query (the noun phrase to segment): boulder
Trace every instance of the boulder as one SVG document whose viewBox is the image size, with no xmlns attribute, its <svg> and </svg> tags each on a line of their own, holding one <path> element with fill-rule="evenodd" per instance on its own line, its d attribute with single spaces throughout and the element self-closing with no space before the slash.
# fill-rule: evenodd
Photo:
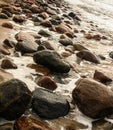
<svg viewBox="0 0 113 130">
<path fill-rule="evenodd" d="M 13 17 L 13 21 L 18 23 L 22 23 L 26 21 L 26 18 L 24 16 L 20 15 L 16 15 Z"/>
<path fill-rule="evenodd" d="M 108 88 L 104 85 L 92 79 L 86 78 L 82 79 L 79 79 L 76 84 L 76 88 L 73 90 L 72 95 L 74 101 L 77 105 L 80 111 L 84 114 L 92 118 L 102 118 L 111 114 L 113 114 L 113 94 L 112 90 Z"/>
<path fill-rule="evenodd" d="M 76 52 L 77 57 L 78 57 L 87 61 L 88 61 L 98 64 L 100 63 L 99 59 L 96 55 L 91 52 L 87 50 L 83 50 L 81 51 L 77 53 Z"/>
<path fill-rule="evenodd" d="M 42 87 L 53 91 L 54 90 L 57 88 L 57 84 L 55 82 L 51 77 L 47 76 L 42 76 L 41 78 L 37 79 L 36 78 L 36 83 L 40 86 Z"/>
<path fill-rule="evenodd" d="M 52 72 L 63 73 L 68 73 L 70 71 L 70 67 L 68 63 L 66 63 L 58 53 L 54 51 L 48 50 L 41 50 L 43 51 L 36 52 L 33 56 L 34 62 L 36 63 L 44 66 L 51 70 Z"/>
<path fill-rule="evenodd" d="M 61 95 L 57 95 L 54 93 L 47 90 L 41 89 L 42 88 L 37 88 L 33 93 L 32 107 L 33 109 L 37 114 L 39 116 L 43 118 L 49 119 L 53 119 L 67 115 L 70 109 L 70 106 L 67 100 L 62 97 Z"/>
<path fill-rule="evenodd" d="M 11 61 L 13 60 L 6 58 L 4 59 L 3 59 L 1 64 L 1 68 L 6 69 L 17 69 L 18 68 L 16 64 Z"/>
<path fill-rule="evenodd" d="M 31 53 L 36 52 L 38 47 L 37 43 L 36 43 L 34 38 L 30 33 L 24 32 L 20 32 L 15 35 L 15 36 L 18 41 L 18 44 L 17 42 L 16 48 L 17 50 L 22 52 L 23 53 Z"/>
<path fill-rule="evenodd" d="M 4 118 L 8 120 L 13 120 L 18 118 L 24 113 L 28 106 L 31 100 L 31 93 L 26 84 L 23 82 L 17 79 L 12 79 L 2 84 L 0 84 L 0 117 Z"/>
<path fill-rule="evenodd" d="M 26 116 L 22 116 L 24 117 L 21 117 L 15 121 L 14 126 L 14 130 L 52 130 L 47 123 L 44 122 L 40 120 L 36 120 L 35 118 L 28 116 L 30 117 Z"/>
<path fill-rule="evenodd" d="M 100 71 L 96 70 L 95 69 L 94 78 L 95 79 L 103 83 L 112 82 L 112 79 L 105 74 Z"/>
</svg>

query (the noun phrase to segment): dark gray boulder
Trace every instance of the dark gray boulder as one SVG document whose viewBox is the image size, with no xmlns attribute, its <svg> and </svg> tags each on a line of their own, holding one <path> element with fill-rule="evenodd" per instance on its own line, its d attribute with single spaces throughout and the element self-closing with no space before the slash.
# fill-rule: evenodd
<svg viewBox="0 0 113 130">
<path fill-rule="evenodd" d="M 52 72 L 63 73 L 68 73 L 70 71 L 70 67 L 68 63 L 66 63 L 58 53 L 54 51 L 46 50 L 41 50 L 43 51 L 36 52 L 33 57 L 33 58 L 36 63 L 44 66 L 51 70 Z"/>
<path fill-rule="evenodd" d="M 29 104 L 31 100 L 31 93 L 26 84 L 23 82 L 17 79 L 12 79 L 0 85 L 0 117 L 4 118 L 8 120 L 12 120 L 16 119 L 22 115 L 25 111 Z"/>
<path fill-rule="evenodd" d="M 43 118 L 49 119 L 53 119 L 67 115 L 70 109 L 70 106 L 67 100 L 65 99 L 60 95 L 58 95 L 54 93 L 47 90 L 46 90 L 40 88 L 36 89 L 33 93 L 33 97 L 32 104 L 33 109 L 37 114 L 38 115 Z"/>
</svg>

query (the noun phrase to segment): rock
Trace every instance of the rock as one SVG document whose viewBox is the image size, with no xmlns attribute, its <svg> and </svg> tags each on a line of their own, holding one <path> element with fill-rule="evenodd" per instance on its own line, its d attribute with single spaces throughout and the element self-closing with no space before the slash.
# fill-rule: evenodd
<svg viewBox="0 0 113 130">
<path fill-rule="evenodd" d="M 94 54 L 87 50 L 83 50 L 81 51 L 77 53 L 76 52 L 77 57 L 78 57 L 87 61 L 88 61 L 99 64 L 100 62 L 97 56 Z"/>
<path fill-rule="evenodd" d="M 3 41 L 4 45 L 5 45 L 11 48 L 15 47 L 16 43 L 14 41 L 7 39 L 6 39 Z"/>
<path fill-rule="evenodd" d="M 36 120 L 35 118 L 28 116 L 22 116 L 24 117 L 20 117 L 19 120 L 18 118 L 14 124 L 14 130 L 52 130 L 47 123 L 44 122 L 40 120 Z"/>
<path fill-rule="evenodd" d="M 6 10 L 7 11 L 12 14 L 16 13 L 15 12 L 15 8 L 14 10 L 13 6 L 6 6 L 2 8 L 2 11 Z"/>
<path fill-rule="evenodd" d="M 5 123 L 7 124 L 0 125 L 0 130 L 13 130 L 13 123 Z"/>
<path fill-rule="evenodd" d="M 103 73 L 97 70 L 96 69 L 94 75 L 94 79 L 95 79 L 103 83 L 112 82 L 112 79 Z"/>
<path fill-rule="evenodd" d="M 77 15 L 76 14 L 72 12 L 71 11 L 68 15 L 73 18 Z"/>
<path fill-rule="evenodd" d="M 98 120 L 94 121 L 92 123 L 92 130 L 112 130 L 113 128 L 113 124 L 112 123 L 107 121 L 103 119 Z"/>
<path fill-rule="evenodd" d="M 9 50 L 2 45 L 0 45 L 0 53 L 4 54 L 5 55 L 10 55 L 10 54 Z"/>
<path fill-rule="evenodd" d="M 87 39 L 92 39 L 94 37 L 89 33 L 88 33 L 83 36 Z"/>
<path fill-rule="evenodd" d="M 2 10 L 1 13 L 3 13 L 7 15 L 8 17 L 12 17 L 12 14 L 6 10 Z"/>
<path fill-rule="evenodd" d="M 50 21 L 48 20 L 46 20 L 42 22 L 39 24 L 45 27 L 52 27 L 52 25 Z"/>
<path fill-rule="evenodd" d="M 94 35 L 93 38 L 94 40 L 99 41 L 101 40 L 101 36 L 98 34 L 96 35 Z"/>
<path fill-rule="evenodd" d="M 33 109 L 37 114 L 38 115 L 43 118 L 49 119 L 53 119 L 67 115 L 70 109 L 69 103 L 60 95 L 56 95 L 56 94 L 46 90 L 39 88 L 38 88 L 33 92 L 33 96 L 32 105 Z"/>
<path fill-rule="evenodd" d="M 113 52 L 112 50 L 109 54 L 109 57 L 113 59 Z"/>
<path fill-rule="evenodd" d="M 13 21 L 18 23 L 22 23 L 26 21 L 25 17 L 21 15 L 16 15 L 13 17 Z"/>
<path fill-rule="evenodd" d="M 1 64 L 1 68 L 6 69 L 17 69 L 18 68 L 16 64 L 11 61 L 10 59 L 6 58 L 7 59 L 3 59 Z"/>
<path fill-rule="evenodd" d="M 38 15 L 38 16 L 44 19 L 46 19 L 50 16 L 45 12 L 43 12 Z"/>
<path fill-rule="evenodd" d="M 15 36 L 18 41 L 19 41 L 16 46 L 16 48 L 17 50 L 22 52 L 23 53 L 32 53 L 37 51 L 38 46 L 36 42 L 33 40 L 35 40 L 33 36 L 26 32 L 18 32 L 20 33 L 16 34 L 16 36 Z"/>
<path fill-rule="evenodd" d="M 53 42 L 46 40 L 48 41 L 43 41 L 41 44 L 42 47 L 43 45 L 46 49 L 53 50 L 54 50 L 55 45 L 54 44 L 56 43 L 51 43 Z"/>
<path fill-rule="evenodd" d="M 8 16 L 6 14 L 2 13 L 0 13 L 0 18 L 3 19 L 8 19 Z"/>
<path fill-rule="evenodd" d="M 2 25 L 2 27 L 4 27 L 8 28 L 13 29 L 13 27 L 12 23 L 8 22 L 4 22 Z"/>
<path fill-rule="evenodd" d="M 60 54 L 64 57 L 68 57 L 72 55 L 73 54 L 68 51 L 64 51 Z"/>
<path fill-rule="evenodd" d="M 68 39 L 62 39 L 58 41 L 60 42 L 60 43 L 65 46 L 72 45 L 73 45 L 73 44 L 72 40 Z"/>
<path fill-rule="evenodd" d="M 18 118 L 24 113 L 28 106 L 31 100 L 31 93 L 28 88 L 26 84 L 23 82 L 17 79 L 12 79 L 2 84 L 0 84 L 0 100 L 1 98 L 0 103 L 0 117 L 4 118 L 8 120 L 13 120 Z"/>
<path fill-rule="evenodd" d="M 23 42 L 18 42 L 16 46 L 16 50 L 21 51 L 23 53 L 31 53 L 36 52 L 38 47 L 36 43 L 28 41 L 21 41 Z"/>
<path fill-rule="evenodd" d="M 50 75 L 50 70 L 40 65 L 33 64 L 29 64 L 26 66 L 32 69 L 35 69 L 36 72 L 41 73 L 41 75 Z"/>
<path fill-rule="evenodd" d="M 70 28 L 67 26 L 63 24 L 58 25 L 56 28 L 55 28 L 57 32 L 63 34 L 61 33 L 72 32 Z"/>
<path fill-rule="evenodd" d="M 12 74 L 5 71 L 6 70 L 0 69 L 0 84 L 1 84 L 14 78 Z"/>
<path fill-rule="evenodd" d="M 39 34 L 46 37 L 50 37 L 51 36 L 50 32 L 49 32 L 46 30 L 41 29 L 38 33 Z"/>
<path fill-rule="evenodd" d="M 73 46 L 75 51 L 76 50 L 81 51 L 85 50 L 89 50 L 87 48 L 82 45 L 78 43 L 74 43 Z"/>
<path fill-rule="evenodd" d="M 101 60 L 106 60 L 106 57 L 100 54 L 101 55 L 98 55 Z"/>
<path fill-rule="evenodd" d="M 77 105 L 80 111 L 84 114 L 92 118 L 102 118 L 113 113 L 113 94 L 112 90 L 108 88 L 104 85 L 92 79 L 86 78 L 82 79 L 79 79 L 76 84 L 76 88 L 73 90 L 72 95 L 74 101 Z"/>
<path fill-rule="evenodd" d="M 69 64 L 66 63 L 57 52 L 48 50 L 44 50 L 40 51 L 34 54 L 33 58 L 36 63 L 44 66 L 51 70 L 51 71 L 59 73 L 68 73 L 70 71 L 70 67 Z"/>
<path fill-rule="evenodd" d="M 29 9 L 33 12 L 31 13 L 40 13 L 44 11 L 44 9 L 39 7 L 40 6 L 35 5 L 31 5 L 33 6 Z"/>
<path fill-rule="evenodd" d="M 42 76 L 41 78 L 37 79 L 36 78 L 36 83 L 40 86 L 42 87 L 53 91 L 54 90 L 57 88 L 57 84 L 55 82 L 51 77 L 47 76 Z"/>
</svg>

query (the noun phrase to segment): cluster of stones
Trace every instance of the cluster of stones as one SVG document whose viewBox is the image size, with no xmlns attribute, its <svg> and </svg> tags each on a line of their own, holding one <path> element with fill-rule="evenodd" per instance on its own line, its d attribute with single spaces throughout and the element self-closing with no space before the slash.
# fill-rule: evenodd
<svg viewBox="0 0 113 130">
<path fill-rule="evenodd" d="M 51 75 L 64 74 L 68 74 L 73 68 L 66 60 L 66 58 L 74 53 L 74 51 L 78 51 L 75 56 L 82 59 L 95 64 L 100 64 L 100 60 L 98 56 L 79 43 L 74 44 L 72 39 L 76 37 L 75 35 L 78 31 L 72 28 L 72 24 L 76 23 L 79 25 L 81 20 L 75 13 L 71 12 L 67 14 L 57 15 L 69 8 L 63 1 L 51 0 L 19 0 L 15 1 L 12 1 L 12 5 L 8 4 L 1 4 L 1 8 L 0 18 L 5 19 L 12 18 L 13 21 L 19 24 L 23 24 L 28 19 L 33 21 L 35 26 L 41 26 L 49 30 L 40 29 L 35 35 L 29 32 L 25 32 L 21 31 L 15 35 L 16 42 L 9 39 L 5 39 L 0 47 L 1 70 L 0 71 L 0 117 L 10 121 L 15 120 L 14 123 L 8 123 L 0 126 L 0 130 L 7 130 L 5 129 L 14 130 L 53 130 L 46 122 L 39 120 L 35 117 L 25 114 L 30 110 L 36 113 L 40 118 L 45 119 L 55 119 L 59 117 L 63 117 L 67 115 L 70 111 L 70 105 L 69 101 L 65 99 L 62 95 L 52 92 L 58 87 Z M 93 79 L 87 78 L 82 78 L 77 81 L 75 89 L 72 92 L 72 99 L 74 103 L 79 109 L 82 113 L 89 117 L 96 119 L 105 117 L 113 114 L 113 93 L 111 89 L 106 87 L 106 83 L 111 82 L 113 78 L 105 73 L 100 71 L 96 70 Z M 18 66 L 14 63 L 12 59 L 7 58 L 6 55 L 20 56 L 18 52 L 20 52 L 22 56 L 30 56 L 33 58 L 34 64 L 27 65 L 27 67 L 43 72 L 44 75 L 35 79 L 35 81 L 40 87 L 31 92 L 28 88 L 29 88 L 24 82 L 14 78 L 11 74 L 2 69 L 18 69 Z M 57 43 L 52 43 L 48 40 L 44 41 L 41 39 L 42 37 L 51 38 L 52 36 L 52 32 L 60 35 L 60 38 Z M 90 34 L 85 34 L 85 38 L 89 39 L 93 39 L 97 40 L 106 39 L 106 37 L 102 37 L 98 35 L 91 36 Z M 13 24 L 9 22 L 4 22 L 2 26 L 12 29 L 14 28 Z M 59 45 L 65 48 L 65 52 L 60 55 L 57 50 L 57 48 Z M 99 122 L 93 122 L 93 126 L 98 128 L 99 127 L 95 125 Z M 112 124 L 107 126 L 111 129 L 113 128 Z M 110 53 L 110 57 L 112 57 L 112 53 Z M 103 120 L 103 124 L 107 123 Z M 71 127 L 66 129 L 72 129 Z M 58 44 L 56 48 L 54 47 Z"/>
</svg>

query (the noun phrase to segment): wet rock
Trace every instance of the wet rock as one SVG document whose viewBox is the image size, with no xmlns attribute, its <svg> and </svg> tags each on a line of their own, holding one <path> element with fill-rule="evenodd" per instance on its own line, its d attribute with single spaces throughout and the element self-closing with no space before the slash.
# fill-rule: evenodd
<svg viewBox="0 0 113 130">
<path fill-rule="evenodd" d="M 52 25 L 50 21 L 48 20 L 46 20 L 42 22 L 39 24 L 45 27 L 52 27 Z"/>
<path fill-rule="evenodd" d="M 36 22 L 34 24 L 38 23 L 38 24 L 43 21 L 43 19 L 37 16 L 35 17 L 34 18 L 33 16 L 32 21 Z"/>
<path fill-rule="evenodd" d="M 93 38 L 94 40 L 99 41 L 101 40 L 101 36 L 98 34 L 96 35 L 94 35 Z"/>
<path fill-rule="evenodd" d="M 67 26 L 63 24 L 61 24 L 57 26 L 56 29 L 57 32 L 60 33 L 72 32 L 70 28 Z"/>
<path fill-rule="evenodd" d="M 4 10 L 2 9 L 1 13 L 3 13 L 7 15 L 8 17 L 12 17 L 12 13 L 11 13 L 6 10 Z"/>
<path fill-rule="evenodd" d="M 87 50 L 83 50 L 81 51 L 77 53 L 76 52 L 77 57 L 78 57 L 87 61 L 88 61 L 99 64 L 100 62 L 97 56 L 91 52 Z"/>
<path fill-rule="evenodd" d="M 25 111 L 28 106 L 29 102 L 30 104 L 31 98 L 31 93 L 28 88 L 26 84 L 23 82 L 17 79 L 14 79 L 10 80 L 0 85 L 0 100 L 1 98 L 0 103 L 0 116 L 8 120 L 13 120 L 19 118 Z"/>
<path fill-rule="evenodd" d="M 44 50 L 42 51 L 40 51 L 34 54 L 33 58 L 36 63 L 44 66 L 51 70 L 51 71 L 59 73 L 68 73 L 70 71 L 70 67 L 62 58 L 58 53 L 54 51 Z"/>
<path fill-rule="evenodd" d="M 21 41 L 23 42 L 18 42 L 16 46 L 16 50 L 21 51 L 23 53 L 31 53 L 36 52 L 38 47 L 36 43 L 35 42 L 25 41 Z"/>
<path fill-rule="evenodd" d="M 13 123 L 5 123 L 7 124 L 0 125 L 0 130 L 13 130 Z"/>
<path fill-rule="evenodd" d="M 42 87 L 53 91 L 54 90 L 57 88 L 57 84 L 55 82 L 51 77 L 47 76 L 44 76 L 38 79 L 36 79 L 36 83 L 40 86 Z"/>
<path fill-rule="evenodd" d="M 8 39 L 6 39 L 3 41 L 4 45 L 5 45 L 11 48 L 12 48 L 17 44 L 13 41 Z"/>
<path fill-rule="evenodd" d="M 112 79 L 103 73 L 97 70 L 96 69 L 94 75 L 94 79 L 95 79 L 103 83 L 112 82 Z"/>
<path fill-rule="evenodd" d="M 2 13 L 0 13 L 0 18 L 3 19 L 8 19 L 8 16 L 6 14 Z"/>
<path fill-rule="evenodd" d="M 2 8 L 3 12 L 5 10 L 12 14 L 16 13 L 15 12 L 15 10 L 13 6 L 6 6 Z"/>
<path fill-rule="evenodd" d="M 43 12 L 38 15 L 38 16 L 44 19 L 46 19 L 50 16 L 45 12 Z"/>
<path fill-rule="evenodd" d="M 13 29 L 13 27 L 12 23 L 8 22 L 4 22 L 2 25 L 2 27 L 4 27 L 8 28 Z"/>
<path fill-rule="evenodd" d="M 67 115 L 70 109 L 69 103 L 60 95 L 56 95 L 56 94 L 46 90 L 39 88 L 38 88 L 33 92 L 33 96 L 32 105 L 33 109 L 37 114 L 38 115 L 43 118 L 49 119 L 53 119 Z"/>
<path fill-rule="evenodd" d="M 46 37 L 50 37 L 51 36 L 50 32 L 49 32 L 46 30 L 41 29 L 38 33 L 39 34 Z"/>
<path fill-rule="evenodd" d="M 64 34 L 70 38 L 74 38 L 75 36 L 73 32 L 67 32 Z"/>
<path fill-rule="evenodd" d="M 83 36 L 87 39 L 92 39 L 94 37 L 89 33 L 88 33 Z"/>
<path fill-rule="evenodd" d="M 10 54 L 9 50 L 2 45 L 0 45 L 0 53 L 4 54 L 5 55 L 10 55 Z"/>
<path fill-rule="evenodd" d="M 77 15 L 73 12 L 70 12 L 68 15 L 73 18 Z"/>
<path fill-rule="evenodd" d="M 6 69 L 17 69 L 18 68 L 16 64 L 11 61 L 10 59 L 6 58 L 7 59 L 3 59 L 1 64 L 1 68 Z"/>
<path fill-rule="evenodd" d="M 113 113 L 113 94 L 112 90 L 111 90 L 104 85 L 92 79 L 86 78 L 82 79 L 79 79 L 76 84 L 76 88 L 73 90 L 72 95 L 74 101 L 77 105 L 80 111 L 86 115 L 92 118 L 100 118 L 104 117 Z"/>
<path fill-rule="evenodd" d="M 1 84 L 14 78 L 12 74 L 7 72 L 4 70 L 0 69 L 0 84 Z"/>
<path fill-rule="evenodd" d="M 41 44 L 42 47 L 43 45 L 46 49 L 53 50 L 54 50 L 54 47 L 52 46 L 55 46 L 54 43 L 53 43 L 49 41 L 43 41 Z"/>
<path fill-rule="evenodd" d="M 76 50 L 81 51 L 85 50 L 89 50 L 87 48 L 82 45 L 78 43 L 74 43 L 73 46 L 75 51 Z"/>
<path fill-rule="evenodd" d="M 26 116 L 22 116 L 24 117 L 20 117 L 19 120 L 18 118 L 14 124 L 14 130 L 52 130 L 47 123 L 44 122 L 40 120 L 36 120 L 35 118 Z"/>
<path fill-rule="evenodd" d="M 50 70 L 40 65 L 33 64 L 29 64 L 26 66 L 32 69 L 35 69 L 36 72 L 41 73 L 42 76 L 42 74 L 45 75 L 49 75 L 50 74 Z"/>
<path fill-rule="evenodd" d="M 50 20 L 52 24 L 53 25 L 57 25 L 61 24 L 61 20 L 57 20 L 52 18 Z"/>
<path fill-rule="evenodd" d="M 109 54 L 109 57 L 113 59 L 113 52 L 112 50 Z"/>
<path fill-rule="evenodd" d="M 19 41 L 16 46 L 16 50 L 21 51 L 23 53 L 32 53 L 37 51 L 38 46 L 36 42 L 33 40 L 35 40 L 33 36 L 28 33 L 20 32 L 17 34 L 15 35 L 17 36 L 15 36 L 18 41 Z"/>
<path fill-rule="evenodd" d="M 72 45 L 73 45 L 73 44 L 72 40 L 68 39 L 62 39 L 58 41 L 60 42 L 60 43 L 65 46 Z"/>
<path fill-rule="evenodd" d="M 93 121 L 92 124 L 92 130 L 112 130 L 113 128 L 113 124 L 112 123 L 107 121 L 103 119 L 99 119 L 101 120 Z"/>
<path fill-rule="evenodd" d="M 39 7 L 36 5 L 31 5 L 33 6 L 29 9 L 33 12 L 31 13 L 40 13 L 44 11 L 44 9 Z"/>
<path fill-rule="evenodd" d="M 22 12 L 27 13 L 31 13 L 33 12 L 29 9 L 22 9 Z"/>
<path fill-rule="evenodd" d="M 26 21 L 26 18 L 24 16 L 20 15 L 16 15 L 13 17 L 13 21 L 18 23 L 22 23 Z"/>
</svg>

